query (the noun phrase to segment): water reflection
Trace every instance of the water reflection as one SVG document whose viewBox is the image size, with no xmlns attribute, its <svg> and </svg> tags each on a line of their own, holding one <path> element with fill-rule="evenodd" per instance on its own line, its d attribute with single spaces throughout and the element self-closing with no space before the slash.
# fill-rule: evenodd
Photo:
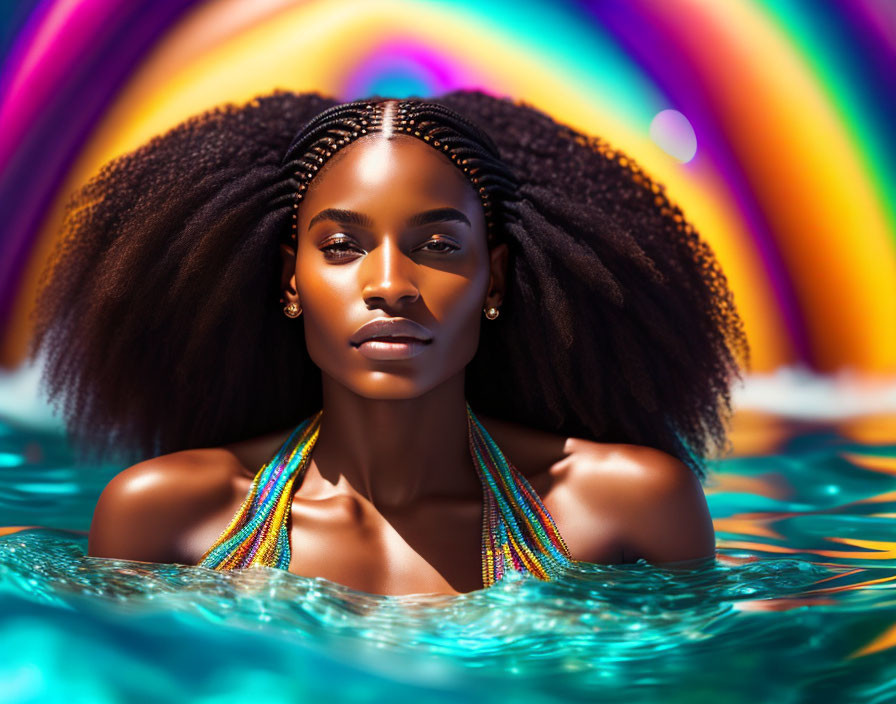
<svg viewBox="0 0 896 704">
<path fill-rule="evenodd" d="M 52 652 L 78 670 L 80 691 L 125 692 L 137 672 L 146 686 L 177 698 L 190 690 L 192 701 L 219 696 L 224 681 L 233 697 L 261 684 L 284 698 L 323 696 L 336 701 L 478 701 L 496 693 L 522 701 L 615 701 L 718 701 L 791 701 L 795 686 L 807 702 L 823 690 L 836 700 L 882 702 L 894 697 L 896 548 L 894 539 L 896 444 L 861 442 L 887 422 L 806 425 L 755 414 L 735 420 L 732 439 L 738 454 L 714 462 L 705 486 L 717 534 L 718 557 L 693 570 L 662 569 L 645 562 L 614 566 L 584 565 L 551 584 L 515 573 L 495 587 L 457 596 L 384 596 L 365 594 L 322 579 L 308 579 L 270 568 L 223 572 L 181 565 L 162 565 L 85 557 L 86 531 L 95 498 L 118 467 L 75 468 L 57 437 L 0 432 L 0 457 L 11 457 L 0 473 L 0 514 L 7 526 L 40 526 L 23 530 L 9 529 L 0 538 L 0 649 L 11 655 L 0 663 L 0 682 L 20 681 L 29 671 L 51 688 L 59 671 Z"/>
</svg>

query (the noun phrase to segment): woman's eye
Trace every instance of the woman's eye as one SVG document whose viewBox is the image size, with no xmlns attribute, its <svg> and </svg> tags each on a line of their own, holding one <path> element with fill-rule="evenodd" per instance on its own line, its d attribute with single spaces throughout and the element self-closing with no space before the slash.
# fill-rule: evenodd
<svg viewBox="0 0 896 704">
<path fill-rule="evenodd" d="M 354 253 L 364 253 L 358 247 L 348 240 L 336 240 L 320 248 L 327 259 L 334 260 L 352 258 Z M 442 254 L 458 250 L 460 247 L 449 241 L 444 239 L 433 239 L 424 244 L 420 249 L 423 251 Z"/>
<path fill-rule="evenodd" d="M 461 248 L 447 240 L 441 239 L 435 239 L 427 242 L 423 247 L 428 251 L 440 253 L 445 253 L 457 250 Z"/>
<path fill-rule="evenodd" d="M 327 258 L 332 259 L 348 258 L 352 249 L 358 249 L 346 240 L 338 240 L 320 248 Z"/>
</svg>

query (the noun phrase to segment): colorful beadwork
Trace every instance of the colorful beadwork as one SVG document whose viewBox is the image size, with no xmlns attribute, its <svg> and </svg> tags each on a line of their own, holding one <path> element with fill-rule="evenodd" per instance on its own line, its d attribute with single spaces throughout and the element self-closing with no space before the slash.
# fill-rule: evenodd
<svg viewBox="0 0 896 704">
<path fill-rule="evenodd" d="M 484 587 L 489 587 L 502 579 L 509 571 L 528 572 L 542 580 L 556 579 L 574 561 L 551 516 L 529 483 L 506 458 L 466 403 L 469 444 L 474 465 L 483 487 L 482 572 Z M 254 563 L 288 570 L 290 559 L 288 520 L 293 484 L 300 486 L 308 466 L 311 452 L 319 434 L 322 409 L 301 423 L 269 462 L 256 474 L 246 499 L 228 526 L 200 560 L 199 565 L 221 570 L 249 567 Z"/>
</svg>

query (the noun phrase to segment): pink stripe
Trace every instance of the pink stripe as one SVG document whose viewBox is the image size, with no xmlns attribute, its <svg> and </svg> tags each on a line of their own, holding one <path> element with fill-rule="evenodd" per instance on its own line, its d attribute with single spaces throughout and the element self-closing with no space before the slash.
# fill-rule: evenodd
<svg viewBox="0 0 896 704">
<path fill-rule="evenodd" d="M 13 76 L 19 71 L 29 47 L 34 43 L 35 37 L 49 14 L 53 9 L 53 0 L 41 0 L 32 10 L 15 37 L 0 69 L 0 96 L 8 96 Z"/>
<path fill-rule="evenodd" d="M 15 51 L 20 55 L 15 64 L 9 64 L 8 74 L 4 75 L 4 85 L 8 83 L 0 109 L 0 123 L 5 127 L 0 133 L 0 165 L 5 164 L 43 107 L 49 95 L 64 83 L 72 65 L 80 61 L 104 26 L 118 13 L 126 12 L 125 6 L 118 0 L 57 0 L 21 36 Z"/>
</svg>

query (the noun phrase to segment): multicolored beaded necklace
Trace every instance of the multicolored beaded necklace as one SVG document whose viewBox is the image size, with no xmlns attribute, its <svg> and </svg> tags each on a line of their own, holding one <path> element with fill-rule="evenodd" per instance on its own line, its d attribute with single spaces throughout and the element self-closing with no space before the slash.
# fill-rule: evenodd
<svg viewBox="0 0 896 704">
<path fill-rule="evenodd" d="M 544 581 L 558 578 L 574 561 L 552 518 L 529 483 L 505 457 L 467 403 L 468 435 L 473 462 L 483 486 L 482 574 L 484 588 L 499 582 L 509 571 L 528 572 Z M 228 526 L 197 564 L 219 570 L 243 568 L 256 564 L 288 569 L 290 558 L 288 519 L 294 481 L 301 485 L 320 429 L 322 410 L 300 423 L 273 458 L 257 472 L 246 499 Z"/>
</svg>

